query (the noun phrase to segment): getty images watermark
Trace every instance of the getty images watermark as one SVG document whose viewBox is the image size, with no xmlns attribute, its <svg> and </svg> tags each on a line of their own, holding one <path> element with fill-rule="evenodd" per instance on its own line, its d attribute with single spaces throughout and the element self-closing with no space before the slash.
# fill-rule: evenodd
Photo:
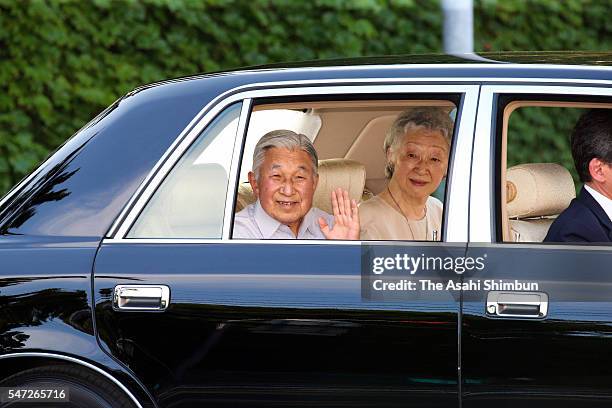
<svg viewBox="0 0 612 408">
<path fill-rule="evenodd" d="M 375 257 L 372 261 L 372 274 L 381 275 L 386 271 L 403 271 L 413 276 L 420 271 L 450 271 L 460 275 L 467 271 L 481 271 L 485 269 L 486 254 L 479 257 L 456 257 L 426 256 L 422 253 L 418 256 L 412 256 L 405 254 L 397 254 L 393 257 Z M 521 290 L 527 290 L 538 291 L 539 285 L 535 282 L 523 282 L 516 280 L 509 282 L 492 279 L 469 279 L 463 282 L 456 280 L 449 279 L 444 283 L 435 281 L 431 279 L 420 279 L 416 280 L 402 279 L 398 281 L 386 282 L 382 279 L 374 279 L 372 288 L 377 291 L 386 290 L 406 290 L 410 291 L 419 290 L 508 290 L 512 291 Z"/>
<path fill-rule="evenodd" d="M 373 300 L 437 300 L 444 298 L 457 300 L 457 293 L 469 291 L 477 293 L 484 293 L 490 291 L 540 291 L 540 286 L 538 282 L 528 280 L 487 278 L 488 260 L 488 253 L 465 255 L 465 247 L 433 247 L 405 247 L 394 245 L 363 245 L 362 250 L 362 297 Z"/>
</svg>

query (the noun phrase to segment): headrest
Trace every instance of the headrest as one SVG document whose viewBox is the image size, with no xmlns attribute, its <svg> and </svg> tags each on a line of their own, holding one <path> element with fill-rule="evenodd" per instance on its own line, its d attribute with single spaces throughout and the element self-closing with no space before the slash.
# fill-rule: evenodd
<svg viewBox="0 0 612 408">
<path fill-rule="evenodd" d="M 349 149 L 345 156 L 348 159 L 363 163 L 367 169 L 367 188 L 375 194 L 379 193 L 384 190 L 388 181 L 385 175 L 386 158 L 383 149 L 383 143 L 387 132 L 397 117 L 397 114 L 390 114 L 372 119 L 359 134 Z"/>
<path fill-rule="evenodd" d="M 556 215 L 562 212 L 576 195 L 573 180 L 568 170 L 562 166 L 554 163 L 529 163 L 515 166 L 508 169 L 506 174 L 507 210 L 509 218 L 524 218 Z"/>
<path fill-rule="evenodd" d="M 331 197 L 331 191 L 338 187 L 345 189 L 349 192 L 350 198 L 354 199 L 358 202 L 362 201 L 362 196 L 364 189 L 366 174 L 364 165 L 355 161 L 343 159 L 328 159 L 319 161 L 319 182 L 313 198 L 313 206 L 332 214 Z M 246 183 L 239 185 L 236 206 L 237 212 L 255 201 L 255 197 L 249 184 Z"/>
<path fill-rule="evenodd" d="M 319 166 L 318 170 L 319 176 L 319 181 L 314 195 L 313 206 L 332 214 L 331 195 L 331 191 L 336 188 L 340 187 L 348 191 L 350 198 L 360 202 L 363 194 L 365 184 L 366 176 L 365 166 L 358 162 L 345 159 L 329 159 L 319 161 Z"/>
</svg>

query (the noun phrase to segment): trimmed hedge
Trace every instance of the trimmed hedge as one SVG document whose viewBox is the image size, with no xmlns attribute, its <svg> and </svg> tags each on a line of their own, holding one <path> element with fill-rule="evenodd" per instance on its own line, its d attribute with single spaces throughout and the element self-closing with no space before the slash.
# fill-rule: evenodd
<svg viewBox="0 0 612 408">
<path fill-rule="evenodd" d="M 429 0 L 317 0 L 311 1 L 273 0 L 147 0 L 137 1 L 81 0 L 31 1 L 0 0 L 0 194 L 13 185 L 53 149 L 114 100 L 138 85 L 168 78 L 265 63 L 352 56 L 440 52 L 442 17 L 438 2 Z M 612 27 L 607 21 L 612 12 L 609 0 L 564 0 L 481 0 L 475 2 L 475 42 L 477 50 L 604 50 L 610 48 Z"/>
<path fill-rule="evenodd" d="M 578 192 L 581 185 L 578 175 L 574 167 L 573 159 L 571 155 L 570 138 L 574 126 L 585 109 L 552 107 L 524 107 L 516 110 L 509 116 L 508 135 L 508 167 L 527 162 L 559 163 L 570 171 Z"/>
</svg>

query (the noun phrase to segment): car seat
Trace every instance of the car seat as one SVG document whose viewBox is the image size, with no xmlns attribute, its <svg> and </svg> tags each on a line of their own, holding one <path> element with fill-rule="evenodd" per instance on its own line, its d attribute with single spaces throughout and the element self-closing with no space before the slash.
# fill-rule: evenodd
<svg viewBox="0 0 612 408">
<path fill-rule="evenodd" d="M 508 221 L 507 229 L 510 235 L 510 240 L 516 242 L 541 242 L 545 237 L 552 222 L 569 204 L 576 195 L 572 177 L 568 170 L 559 164 L 551 163 L 529 163 L 515 166 L 508 169 L 506 175 L 506 206 Z"/>
</svg>

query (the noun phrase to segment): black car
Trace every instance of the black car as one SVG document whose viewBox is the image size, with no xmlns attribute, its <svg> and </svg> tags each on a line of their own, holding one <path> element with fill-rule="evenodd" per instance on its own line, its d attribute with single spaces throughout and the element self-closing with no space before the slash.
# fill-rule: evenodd
<svg viewBox="0 0 612 408">
<path fill-rule="evenodd" d="M 391 57 L 296 64 L 189 77 L 144 86 L 126 94 L 78 132 L 0 201 L 0 382 L 2 403 L 45 405 L 41 399 L 89 407 L 292 407 L 297 406 L 350 407 L 610 406 L 612 402 L 612 247 L 604 245 L 573 245 L 542 243 L 549 226 L 576 194 L 577 183 L 562 158 L 550 157 L 533 129 L 513 126 L 513 118 L 569 118 L 590 107 L 612 109 L 612 54 L 497 55 L 494 62 L 447 57 Z M 379 193 L 385 187 L 383 140 L 385 131 L 401 111 L 416 106 L 442 106 L 455 120 L 446 184 L 435 194 L 445 203 L 439 242 L 394 242 L 232 239 L 233 214 L 254 200 L 246 179 L 255 142 L 270 129 L 293 129 L 311 137 L 319 155 L 323 177 L 340 181 L 357 201 Z M 465 285 L 434 297 L 370 298 L 364 289 L 364 263 L 378 246 L 426 255 L 485 259 L 486 269 L 450 272 L 460 281 L 479 278 L 492 284 L 475 292 Z M 542 155 L 538 162 L 515 162 L 518 150 Z M 329 190 L 315 194 L 317 207 L 329 210 Z M 536 282 L 524 292 L 500 284 L 507 281 Z M 534 131 L 533 144 L 526 146 L 517 133 Z M 568 134 L 558 134 L 558 144 L 566 149 Z M 359 170 L 344 178 L 336 174 L 355 167 Z"/>
</svg>

